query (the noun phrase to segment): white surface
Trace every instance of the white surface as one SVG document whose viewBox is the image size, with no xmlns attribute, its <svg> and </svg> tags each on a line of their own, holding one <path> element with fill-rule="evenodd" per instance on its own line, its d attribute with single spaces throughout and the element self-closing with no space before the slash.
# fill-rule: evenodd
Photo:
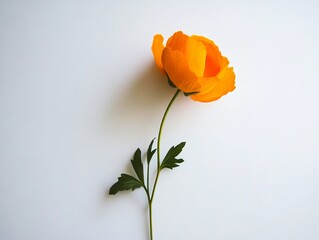
<svg viewBox="0 0 319 240">
<path fill-rule="evenodd" d="M 146 149 L 150 140 L 156 136 L 161 116 L 174 91 L 166 85 L 166 81 L 155 67 L 150 49 L 154 33 L 162 33 L 166 38 L 179 29 L 186 33 L 204 35 L 214 40 L 234 67 L 237 77 L 237 89 L 217 102 L 202 104 L 180 96 L 172 108 L 164 128 L 162 153 L 172 145 L 186 140 L 187 144 L 182 155 L 185 161 L 180 168 L 162 173 L 154 203 L 154 221 L 155 239 L 276 240 L 319 240 L 319 146 L 319 76 L 319 5 L 317 1 L 195 1 L 54 1 L 10 1 L 0 0 L 0 240 L 106 239 L 115 240 L 129 239 L 146 240 L 148 235 L 145 194 L 140 190 L 108 196 L 107 192 L 121 172 L 128 171 L 130 158 L 137 147 Z"/>
</svg>

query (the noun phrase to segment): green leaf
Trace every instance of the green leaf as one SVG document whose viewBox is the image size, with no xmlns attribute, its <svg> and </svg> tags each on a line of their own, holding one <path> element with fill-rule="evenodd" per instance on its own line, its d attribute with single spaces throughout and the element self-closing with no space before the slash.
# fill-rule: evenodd
<svg viewBox="0 0 319 240">
<path fill-rule="evenodd" d="M 118 179 L 118 180 L 115 184 L 114 183 L 110 189 L 109 194 L 111 195 L 115 195 L 117 192 L 131 189 L 133 191 L 134 189 L 142 187 L 143 185 L 141 182 L 132 176 L 125 174 L 121 174 L 121 175 Z"/>
<path fill-rule="evenodd" d="M 155 139 L 155 137 L 151 142 L 148 148 L 147 153 L 147 160 L 148 164 L 149 164 L 153 156 L 156 151 L 156 149 L 152 150 L 152 146 Z"/>
<path fill-rule="evenodd" d="M 184 92 L 184 95 L 187 97 L 191 95 L 194 95 L 200 93 L 197 91 L 198 92 L 194 91 L 196 92 Z"/>
<path fill-rule="evenodd" d="M 162 169 L 167 168 L 172 169 L 179 166 L 179 164 L 183 162 L 185 160 L 181 159 L 180 159 L 175 158 L 179 155 L 186 143 L 187 142 L 183 142 L 175 146 L 171 147 L 166 155 L 163 160 L 160 167 L 162 171 Z"/>
<path fill-rule="evenodd" d="M 138 148 L 135 152 L 135 153 L 132 160 L 131 161 L 132 164 L 135 172 L 138 178 L 141 182 L 143 185 L 144 183 L 144 177 L 143 166 L 141 158 L 141 150 Z"/>
<path fill-rule="evenodd" d="M 168 83 L 171 87 L 176 88 L 175 84 L 171 81 L 168 75 L 167 74 L 168 82 Z"/>
</svg>

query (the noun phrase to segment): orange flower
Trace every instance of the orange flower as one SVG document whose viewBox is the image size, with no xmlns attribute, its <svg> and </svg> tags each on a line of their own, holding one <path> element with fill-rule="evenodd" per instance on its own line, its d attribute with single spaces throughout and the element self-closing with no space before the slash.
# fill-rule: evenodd
<svg viewBox="0 0 319 240">
<path fill-rule="evenodd" d="M 159 34 L 155 35 L 152 46 L 152 50 L 156 64 L 163 74 L 167 74 L 171 82 L 179 89 L 187 95 L 191 95 L 192 100 L 203 102 L 210 102 L 218 99 L 222 96 L 235 89 L 235 75 L 232 66 L 230 69 L 228 60 L 226 57 L 222 56 L 218 48 L 213 41 L 201 36 L 188 36 L 179 31 L 169 38 L 165 48 L 163 44 L 163 36 Z"/>
</svg>

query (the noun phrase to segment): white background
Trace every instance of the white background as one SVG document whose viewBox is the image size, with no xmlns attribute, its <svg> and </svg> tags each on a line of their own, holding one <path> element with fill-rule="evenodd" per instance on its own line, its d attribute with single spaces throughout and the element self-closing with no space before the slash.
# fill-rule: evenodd
<svg viewBox="0 0 319 240">
<path fill-rule="evenodd" d="M 162 155 L 173 145 L 183 141 L 187 143 L 181 155 L 185 160 L 181 167 L 162 172 L 154 202 L 154 234 L 156 240 L 174 239 L 255 240 L 319 240 L 319 106 L 319 5 L 317 1 L 304 0 L 236 1 L 88 1 L 18 1 L 0 0 L 0 240 L 108 239 L 113 240 L 131 239 L 148 240 L 146 197 L 142 189 L 109 197 L 108 190 L 122 172 L 131 172 L 129 161 L 137 147 L 146 150 L 150 140 L 156 136 L 162 114 L 174 91 L 156 68 L 150 48 L 154 34 L 161 33 L 166 39 L 178 29 L 190 35 L 197 34 L 211 38 L 218 44 L 223 54 L 228 57 L 236 73 L 236 90 L 215 102 L 206 104 L 194 102 L 180 94 L 169 113 L 162 138 Z"/>
</svg>

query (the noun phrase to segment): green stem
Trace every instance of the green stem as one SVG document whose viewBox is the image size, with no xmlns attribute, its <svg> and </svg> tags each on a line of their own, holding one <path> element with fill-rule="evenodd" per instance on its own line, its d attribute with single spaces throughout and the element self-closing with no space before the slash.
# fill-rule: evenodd
<svg viewBox="0 0 319 240">
<path fill-rule="evenodd" d="M 149 192 L 150 191 L 149 186 L 149 171 L 150 165 L 148 162 L 147 169 L 147 191 Z"/>
<path fill-rule="evenodd" d="M 149 226 L 150 236 L 150 240 L 153 240 L 153 234 L 152 219 L 152 203 L 153 202 L 149 201 Z"/>
<path fill-rule="evenodd" d="M 160 126 L 157 139 L 157 171 L 154 184 L 152 191 L 151 197 L 149 199 L 149 220 L 150 236 L 150 240 L 153 240 L 153 236 L 152 217 L 152 204 L 154 197 L 155 192 L 159 176 L 161 170 L 160 167 L 161 162 L 160 161 L 160 148 L 161 138 L 163 126 L 164 125 L 167 114 L 169 111 L 171 107 L 171 106 L 177 97 L 180 92 L 180 90 L 178 89 L 169 103 L 164 113 Z"/>
<path fill-rule="evenodd" d="M 152 204 L 149 191 L 149 188 L 144 185 L 143 186 L 143 187 L 146 193 L 148 201 L 149 207 L 149 222 L 150 236 L 150 240 L 153 240 L 153 236 L 152 223 Z"/>
</svg>

